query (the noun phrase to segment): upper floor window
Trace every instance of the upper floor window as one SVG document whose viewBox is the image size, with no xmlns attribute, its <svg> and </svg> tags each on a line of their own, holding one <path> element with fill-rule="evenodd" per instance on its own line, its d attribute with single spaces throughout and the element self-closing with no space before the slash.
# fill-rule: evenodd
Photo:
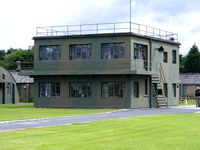
<svg viewBox="0 0 200 150">
<path fill-rule="evenodd" d="M 167 52 L 163 52 L 163 62 L 167 63 L 168 61 L 168 56 Z"/>
<path fill-rule="evenodd" d="M 69 59 L 72 60 L 86 59 L 90 59 L 91 57 L 91 44 L 80 44 L 82 45 L 78 44 L 80 45 L 70 45 L 69 48 Z"/>
<path fill-rule="evenodd" d="M 92 83 L 90 82 L 74 82 L 69 84 L 70 88 L 70 97 L 75 98 L 88 98 L 92 96 Z"/>
<path fill-rule="evenodd" d="M 147 56 L 148 58 L 147 53 L 147 45 L 145 45 L 134 43 L 134 58 L 137 59 L 147 60 Z"/>
<path fill-rule="evenodd" d="M 39 49 L 39 60 L 43 61 L 46 60 L 59 60 L 60 58 L 60 46 L 58 45 L 53 45 L 49 46 L 40 46 Z"/>
<path fill-rule="evenodd" d="M 125 87 L 125 82 L 103 82 L 102 85 L 102 98 L 117 97 L 124 97 Z"/>
<path fill-rule="evenodd" d="M 172 53 L 172 63 L 175 64 L 176 64 L 176 60 L 177 62 L 176 57 L 176 50 L 173 50 Z"/>
<path fill-rule="evenodd" d="M 103 43 L 105 44 L 101 44 L 101 58 L 104 59 L 115 59 L 124 58 L 125 54 L 125 43 Z"/>
<path fill-rule="evenodd" d="M 42 82 L 40 83 L 39 84 L 39 97 L 47 97 L 60 96 L 60 83 L 56 82 Z"/>
</svg>

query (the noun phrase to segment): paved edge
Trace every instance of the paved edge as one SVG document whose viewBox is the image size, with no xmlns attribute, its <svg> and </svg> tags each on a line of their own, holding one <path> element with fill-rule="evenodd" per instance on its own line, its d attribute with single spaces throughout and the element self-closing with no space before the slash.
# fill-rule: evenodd
<svg viewBox="0 0 200 150">
<path fill-rule="evenodd" d="M 92 115 L 98 114 L 102 114 L 106 113 L 104 114 L 111 113 L 120 111 L 131 110 L 133 109 L 118 109 L 120 110 L 105 112 L 95 113 L 87 114 L 77 115 L 65 116 L 51 117 L 45 118 L 31 119 L 17 120 L 4 121 L 0 121 L 0 124 L 7 123 L 24 122 L 22 121 L 36 121 L 41 120 L 52 119 L 56 118 L 69 117 L 79 116 Z"/>
</svg>

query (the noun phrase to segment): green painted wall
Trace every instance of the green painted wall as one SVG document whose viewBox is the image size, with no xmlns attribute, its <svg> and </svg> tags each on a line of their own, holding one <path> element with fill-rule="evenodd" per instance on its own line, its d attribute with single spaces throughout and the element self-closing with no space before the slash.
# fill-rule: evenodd
<svg viewBox="0 0 200 150">
<path fill-rule="evenodd" d="M 0 104 L 6 104 L 19 103 L 19 96 L 16 84 L 14 79 L 10 73 L 6 70 L 4 68 L 0 67 L 0 79 L 5 81 L 5 83 L 0 83 L 1 84 L 0 87 L 1 85 L 0 92 Z M 8 92 L 8 82 L 11 86 L 11 92 Z"/>
<path fill-rule="evenodd" d="M 75 107 L 98 108 L 125 108 L 152 107 L 156 107 L 156 102 L 153 101 L 151 83 L 151 75 L 157 74 L 161 79 L 160 72 L 161 67 L 162 65 L 163 75 L 166 81 L 165 81 L 168 85 L 168 100 L 170 106 L 178 104 L 179 90 L 177 85 L 176 93 L 176 97 L 173 97 L 173 93 L 172 84 L 174 83 L 179 84 L 179 43 L 148 37 L 127 33 L 121 34 L 90 35 L 83 36 L 49 37 L 35 37 L 34 54 L 34 72 L 29 74 L 35 78 L 34 91 L 35 107 Z M 126 94 L 125 98 L 103 99 L 101 97 L 101 90 L 100 86 L 102 81 L 108 81 L 107 80 L 126 81 Z M 69 87 L 68 83 L 73 81 L 91 81 L 93 85 L 93 94 L 91 100 L 83 99 L 70 99 L 68 95 Z M 101 59 L 101 43 L 114 43 L 117 42 L 125 42 L 125 57 L 122 59 L 109 59 L 111 60 Z M 51 98 L 38 98 L 38 86 L 39 82 L 46 82 L 55 81 L 59 81 L 61 84 L 61 97 Z M 69 60 L 69 44 L 92 44 L 92 50 L 91 59 L 87 60 Z M 39 45 L 61 45 L 61 59 L 58 61 L 39 61 Z M 134 59 L 134 51 L 133 44 L 135 43 L 142 44 L 148 46 L 148 64 L 149 66 L 147 71 L 144 70 L 144 61 Z M 137 80 L 140 84 L 140 94 L 139 99 L 133 97 L 133 82 Z M 156 50 L 162 45 L 168 54 L 168 63 L 163 63 L 163 53 L 160 53 Z M 144 96 L 144 80 L 148 78 L 149 94 Z M 177 53 L 176 64 L 172 64 L 172 50 L 176 50 Z"/>
</svg>

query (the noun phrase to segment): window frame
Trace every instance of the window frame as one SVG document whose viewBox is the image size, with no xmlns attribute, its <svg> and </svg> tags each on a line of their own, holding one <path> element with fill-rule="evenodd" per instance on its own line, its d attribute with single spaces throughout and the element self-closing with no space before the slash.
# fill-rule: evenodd
<svg viewBox="0 0 200 150">
<path fill-rule="evenodd" d="M 163 61 L 164 63 L 168 63 L 168 52 L 163 52 Z"/>
<path fill-rule="evenodd" d="M 133 43 L 133 53 L 134 59 L 143 60 L 148 60 L 148 45 L 146 45 L 138 43 Z"/>
<path fill-rule="evenodd" d="M 139 92 L 140 90 L 139 89 L 140 85 L 139 87 L 139 82 L 138 81 L 134 81 L 133 86 L 134 90 L 133 88 L 133 92 L 134 98 L 139 98 Z"/>
<path fill-rule="evenodd" d="M 92 96 L 92 82 L 70 82 L 69 85 L 69 98 L 91 98 Z M 78 87 L 73 87 L 73 89 L 71 89 L 71 88 L 73 84 L 76 85 L 74 84 L 83 85 Z M 87 91 L 83 91 L 85 90 L 82 88 L 86 85 L 87 85 L 86 90 L 87 88 Z M 82 92 L 84 92 L 82 91 L 86 92 L 88 93 L 79 93 L 77 94 L 77 92 L 78 90 Z M 75 93 L 74 97 L 72 94 L 73 94 L 72 90 L 73 92 L 75 88 Z M 77 95 L 79 94 L 81 94 L 81 95 Z M 81 96 L 82 94 L 84 96 Z"/>
<path fill-rule="evenodd" d="M 59 97 L 61 94 L 60 86 L 60 82 L 39 82 L 39 97 L 49 97 L 47 98 L 54 97 Z M 42 88 L 42 84 L 44 84 L 43 86 Z M 43 92 L 45 93 L 42 93 Z"/>
<path fill-rule="evenodd" d="M 39 61 L 59 61 L 61 58 L 61 46 L 59 45 L 40 45 L 39 48 Z M 53 49 L 52 52 L 47 52 L 49 47 L 50 50 L 51 49 Z M 58 53 L 57 55 L 58 56 L 54 58 L 53 54 L 55 54 Z M 42 49 L 43 48 L 45 49 Z"/>
<path fill-rule="evenodd" d="M 175 64 L 177 63 L 177 51 L 176 50 L 172 50 L 172 63 Z"/>
<path fill-rule="evenodd" d="M 145 96 L 149 95 L 148 94 L 148 79 L 145 79 Z"/>
<path fill-rule="evenodd" d="M 86 60 L 91 59 L 92 48 L 92 44 L 70 44 L 69 47 L 69 60 Z M 78 47 L 80 52 L 79 58 L 77 57 L 78 49 Z M 85 51 L 85 53 L 89 53 L 87 54 L 85 54 L 85 58 L 82 56 L 84 56 L 83 53 Z M 86 46 L 88 47 L 87 51 L 84 50 L 87 50 L 83 48 L 85 47 L 83 46 L 87 47 Z M 77 47 L 77 48 L 74 47 L 78 46 Z"/>
<path fill-rule="evenodd" d="M 124 59 L 125 57 L 125 53 L 126 49 L 125 46 L 125 42 L 113 42 L 111 43 L 101 43 L 101 59 Z M 109 51 L 106 51 L 106 47 L 104 50 L 104 46 L 106 46 L 106 44 Z M 117 47 L 117 45 L 119 45 L 122 47 Z M 112 47 L 109 47 L 110 46 Z"/>
<path fill-rule="evenodd" d="M 176 88 L 176 83 L 172 83 L 173 96 L 174 97 L 178 96 L 177 95 Z"/>
<path fill-rule="evenodd" d="M 105 99 L 108 98 L 124 98 L 125 96 L 125 82 L 121 81 L 110 81 L 108 82 L 101 82 L 101 98 Z M 104 90 L 107 88 L 107 91 Z M 113 89 L 112 90 L 112 91 L 109 90 Z M 118 86 L 118 90 L 117 88 Z"/>
</svg>

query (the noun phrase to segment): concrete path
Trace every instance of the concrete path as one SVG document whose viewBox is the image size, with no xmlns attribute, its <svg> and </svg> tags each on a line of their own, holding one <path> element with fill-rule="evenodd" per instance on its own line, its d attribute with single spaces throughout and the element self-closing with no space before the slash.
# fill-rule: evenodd
<svg viewBox="0 0 200 150">
<path fill-rule="evenodd" d="M 168 114 L 187 113 L 200 113 L 200 108 L 197 108 L 193 106 L 188 106 L 186 107 L 175 107 L 167 109 L 160 109 L 156 108 L 146 109 L 135 109 L 121 110 L 119 111 L 95 114 L 84 115 L 65 117 L 60 117 L 43 119 L 39 119 L 23 120 L 14 121 L 0 122 L 0 132 L 4 132 L 7 131 L 24 129 L 31 128 L 35 128 L 52 126 L 63 125 L 67 125 L 75 123 L 91 122 L 92 121 L 107 120 L 123 118 L 134 117 L 149 115 L 160 114 Z"/>
</svg>

